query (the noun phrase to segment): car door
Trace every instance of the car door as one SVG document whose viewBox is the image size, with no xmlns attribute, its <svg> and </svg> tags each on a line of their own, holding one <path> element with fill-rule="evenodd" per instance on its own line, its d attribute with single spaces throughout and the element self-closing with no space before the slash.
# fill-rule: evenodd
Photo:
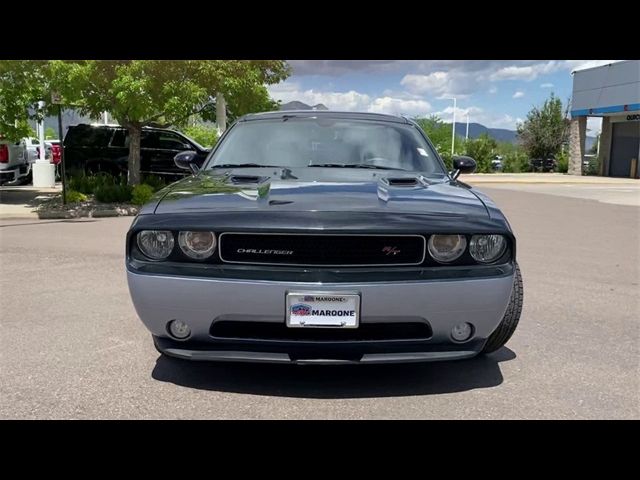
<svg viewBox="0 0 640 480">
<path fill-rule="evenodd" d="M 150 160 L 150 172 L 157 175 L 166 175 L 185 174 L 182 170 L 178 169 L 174 162 L 174 158 L 177 153 L 193 148 L 185 140 L 175 133 L 170 131 L 150 130 L 143 133 L 143 137 L 141 142 L 141 146 L 148 156 Z"/>
</svg>

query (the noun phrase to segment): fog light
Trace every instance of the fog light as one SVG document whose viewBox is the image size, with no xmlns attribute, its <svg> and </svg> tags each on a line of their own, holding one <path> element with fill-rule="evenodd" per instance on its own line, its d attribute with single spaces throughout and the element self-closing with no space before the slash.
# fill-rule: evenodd
<svg viewBox="0 0 640 480">
<path fill-rule="evenodd" d="M 460 342 L 468 340 L 472 336 L 473 332 L 473 327 L 470 323 L 461 323 L 454 326 L 451 332 L 451 337 L 456 341 Z"/>
<path fill-rule="evenodd" d="M 184 339 L 188 337 L 191 333 L 190 328 L 187 323 L 181 320 L 174 320 L 169 323 L 169 333 L 174 337 L 178 339 Z"/>
</svg>

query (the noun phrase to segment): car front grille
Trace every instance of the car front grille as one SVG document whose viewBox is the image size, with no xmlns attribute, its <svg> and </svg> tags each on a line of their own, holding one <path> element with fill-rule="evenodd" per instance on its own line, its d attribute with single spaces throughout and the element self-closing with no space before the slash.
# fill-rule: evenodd
<svg viewBox="0 0 640 480">
<path fill-rule="evenodd" d="M 341 234 L 337 235 L 238 233 L 223 233 L 220 237 L 220 257 L 223 262 L 249 264 L 279 265 L 322 266 L 338 267 L 343 266 L 385 266 L 418 265 L 424 261 L 426 239 L 420 235 L 367 235 L 357 234 L 349 235 Z"/>
<path fill-rule="evenodd" d="M 433 335 L 429 324 L 421 322 L 362 323 L 355 329 L 333 328 L 289 328 L 283 323 L 221 320 L 213 323 L 210 330 L 211 336 L 220 339 L 264 340 L 271 341 L 345 342 L 407 340 L 427 340 Z"/>
</svg>

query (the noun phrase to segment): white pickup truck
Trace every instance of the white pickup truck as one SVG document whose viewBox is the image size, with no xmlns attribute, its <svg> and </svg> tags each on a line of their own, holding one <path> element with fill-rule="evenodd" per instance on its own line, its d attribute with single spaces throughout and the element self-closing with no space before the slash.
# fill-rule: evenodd
<svg viewBox="0 0 640 480">
<path fill-rule="evenodd" d="M 38 157 L 38 151 L 39 143 L 38 139 L 29 137 L 23 138 L 16 142 L 12 142 L 0 137 L 0 186 L 7 183 L 16 184 L 22 184 L 30 182 L 32 165 Z M 45 157 L 51 158 L 51 144 L 45 141 Z"/>
</svg>

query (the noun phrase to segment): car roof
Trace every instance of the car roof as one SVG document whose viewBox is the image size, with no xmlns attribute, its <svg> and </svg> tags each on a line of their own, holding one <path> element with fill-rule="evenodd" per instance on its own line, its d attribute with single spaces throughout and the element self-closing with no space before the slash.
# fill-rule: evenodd
<svg viewBox="0 0 640 480">
<path fill-rule="evenodd" d="M 387 114 L 363 112 L 334 111 L 328 110 L 285 110 L 283 111 L 275 111 L 255 113 L 245 115 L 238 119 L 239 122 L 260 120 L 279 119 L 286 117 L 322 117 L 340 119 L 349 119 L 360 120 L 381 121 L 395 123 L 409 124 L 410 122 L 407 118 L 400 116 Z"/>
<path fill-rule="evenodd" d="M 74 128 L 99 128 L 118 129 L 122 129 L 126 130 L 126 127 L 116 124 L 93 124 L 79 123 L 81 124 L 71 125 L 68 127 L 69 129 Z M 168 128 L 163 128 L 147 126 L 143 126 L 142 129 L 147 130 L 170 131 L 175 132 L 175 130 Z"/>
</svg>

